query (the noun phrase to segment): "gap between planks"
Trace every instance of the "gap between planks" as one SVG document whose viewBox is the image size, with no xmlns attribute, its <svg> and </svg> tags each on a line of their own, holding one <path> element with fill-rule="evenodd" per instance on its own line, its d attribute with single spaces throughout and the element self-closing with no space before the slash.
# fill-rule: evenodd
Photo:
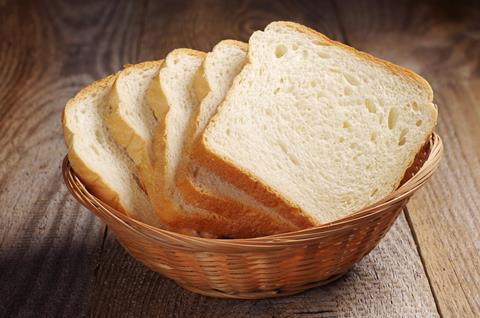
<svg viewBox="0 0 480 318">
<path fill-rule="evenodd" d="M 434 300 L 437 311 L 440 317 L 444 317 L 439 304 L 439 300 L 437 295 L 434 289 L 432 284 L 432 280 L 428 271 L 427 270 L 424 257 L 413 223 L 411 219 L 409 209 L 406 205 L 403 211 L 411 234 L 414 241 L 415 246 L 421 262 L 423 270 L 425 274 L 428 281 L 428 284 Z"/>
</svg>

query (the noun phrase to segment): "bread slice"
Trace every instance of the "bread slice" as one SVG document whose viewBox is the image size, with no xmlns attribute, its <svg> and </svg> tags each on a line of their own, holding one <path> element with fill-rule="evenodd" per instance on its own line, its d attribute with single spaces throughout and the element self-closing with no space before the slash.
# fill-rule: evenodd
<svg viewBox="0 0 480 318">
<path fill-rule="evenodd" d="M 182 199 L 175 187 L 175 176 L 182 152 L 188 121 L 198 103 L 191 89 L 193 78 L 203 60 L 205 53 L 188 49 L 176 49 L 168 54 L 158 74 L 152 82 L 147 92 L 147 103 L 152 110 L 158 122 L 157 128 L 155 129 L 152 147 L 155 159 L 154 166 L 154 189 L 151 193 L 150 197 L 158 216 L 162 221 L 178 231 L 203 236 L 224 236 L 234 229 L 233 223 L 219 217 L 213 213 L 187 205 Z"/>
<path fill-rule="evenodd" d="M 135 164 L 142 183 L 147 193 L 153 191 L 153 159 L 152 142 L 155 129 L 158 123 L 151 109 L 146 101 L 146 93 L 151 83 L 157 75 L 164 60 L 159 61 L 151 61 L 128 66 L 118 73 L 110 95 L 110 101 L 111 111 L 107 119 L 107 126 L 115 142 L 124 148 L 129 156 Z"/>
<path fill-rule="evenodd" d="M 298 24 L 287 22 L 273 22 L 263 31 L 254 32 L 249 41 L 249 62 L 235 80 L 224 101 L 195 147 L 195 154 L 203 165 L 269 206 L 275 206 L 284 216 L 303 219 L 314 224 L 321 224 L 338 219 L 380 200 L 396 188 L 413 159 L 433 130 L 437 119 L 437 110 L 432 102 L 433 94 L 427 82 L 415 73 L 331 40 L 319 33 Z"/>
<path fill-rule="evenodd" d="M 200 102 L 199 106 L 194 111 L 190 121 L 184 146 L 184 153 L 178 171 L 176 181 L 177 186 L 181 192 L 184 200 L 189 204 L 217 213 L 231 219 L 241 219 L 243 223 L 257 230 L 257 235 L 267 235 L 296 230 L 302 228 L 303 224 L 297 225 L 290 221 L 283 218 L 248 195 L 227 182 L 224 181 L 201 166 L 196 164 L 194 158 L 191 157 L 191 145 L 204 129 L 210 119 L 216 111 L 217 107 L 222 101 L 234 78 L 240 71 L 245 63 L 248 47 L 247 43 L 231 40 L 225 40 L 220 42 L 208 53 L 195 77 L 194 84 L 194 89 Z M 277 224 L 273 226 L 264 226 L 267 224 Z"/>
<path fill-rule="evenodd" d="M 178 231 L 185 232 L 196 231 L 192 234 L 203 236 L 240 238 L 257 236 L 262 229 L 243 222 L 242 217 L 229 218 L 186 202 L 181 192 L 177 189 L 175 181 L 184 147 L 189 120 L 198 106 L 198 101 L 192 89 L 193 80 L 205 56 L 205 53 L 188 49 L 177 49 L 168 54 L 160 70 L 158 78 L 154 80 L 147 94 L 147 101 L 154 112 L 159 124 L 155 134 L 153 146 L 155 156 L 154 173 L 154 186 L 155 190 L 151 198 L 157 213 L 162 221 Z M 266 229 L 271 225 L 265 224 Z M 275 229 L 275 224 L 270 226 Z"/>
<path fill-rule="evenodd" d="M 63 117 L 64 136 L 68 151 L 68 157 L 73 169 L 89 190 L 100 199 L 117 210 L 121 211 L 132 217 L 150 225 L 162 226 L 138 180 L 133 162 L 128 157 L 124 151 L 112 140 L 104 121 L 109 112 L 108 97 L 115 79 L 113 75 L 91 84 L 82 90 L 66 104 Z"/>
</svg>

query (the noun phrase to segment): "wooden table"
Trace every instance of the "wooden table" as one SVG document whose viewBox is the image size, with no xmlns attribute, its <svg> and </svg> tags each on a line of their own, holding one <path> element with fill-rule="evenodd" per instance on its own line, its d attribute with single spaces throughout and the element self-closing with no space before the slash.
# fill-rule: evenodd
<svg viewBox="0 0 480 318">
<path fill-rule="evenodd" d="M 0 317 L 150 316 L 169 317 L 307 317 L 367 316 L 388 317 L 480 317 L 480 6 L 478 2 L 430 1 L 229 1 L 28 1 L 0 0 Z M 247 40 L 252 31 L 263 28 L 269 21 L 281 19 L 299 21 L 343 42 L 412 69 L 427 78 L 433 87 L 440 114 L 438 132 L 443 137 L 446 151 L 439 170 L 429 183 L 413 198 L 392 229 L 377 248 L 339 281 L 295 296 L 259 301 L 243 301 L 207 298 L 185 291 L 173 282 L 145 268 L 125 252 L 105 225 L 75 201 L 68 193 L 62 181 L 60 167 L 65 152 L 59 115 L 67 99 L 88 83 L 118 70 L 123 64 L 161 58 L 172 49 L 183 46 L 209 51 L 218 40 L 225 38 Z"/>
</svg>

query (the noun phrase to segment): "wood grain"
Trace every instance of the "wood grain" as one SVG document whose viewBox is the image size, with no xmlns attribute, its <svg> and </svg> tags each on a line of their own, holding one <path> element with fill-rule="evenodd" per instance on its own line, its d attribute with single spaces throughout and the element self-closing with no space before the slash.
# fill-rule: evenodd
<svg viewBox="0 0 480 318">
<path fill-rule="evenodd" d="M 199 1 L 112 1 L 23 1 L 0 1 L 0 168 L 0 316 L 92 316 L 261 317 L 430 317 L 438 315 L 436 304 L 444 316 L 479 316 L 479 288 L 480 170 L 480 81 L 479 6 L 472 0 L 453 5 L 447 2 L 385 1 Z M 103 225 L 89 212 L 79 206 L 67 193 L 60 176 L 60 163 L 65 152 L 59 118 L 64 104 L 74 93 L 91 81 L 118 70 L 123 64 L 161 58 L 173 48 L 185 46 L 208 51 L 219 39 L 232 38 L 246 41 L 253 30 L 261 29 L 272 20 L 292 20 L 311 26 L 334 38 L 411 68 L 423 74 L 432 82 L 440 112 L 439 131 L 446 145 L 446 153 L 439 173 L 410 203 L 406 220 L 403 214 L 381 244 L 346 276 L 333 284 L 291 297 L 258 301 L 239 301 L 208 298 L 190 293 L 138 263 L 127 254 Z"/>
<path fill-rule="evenodd" d="M 434 317 L 438 315 L 417 251 L 405 218 L 402 214 L 392 229 L 376 249 L 357 265 L 345 276 L 332 284 L 297 295 L 273 299 L 254 301 L 231 300 L 210 298 L 194 294 L 181 288 L 173 282 L 151 271 L 135 261 L 123 250 L 112 235 L 108 237 L 94 289 L 92 315 L 96 317 L 122 317 L 137 316 L 162 317 L 321 317 Z"/>
<path fill-rule="evenodd" d="M 434 86 L 437 92 L 437 102 L 442 105 L 438 130 L 445 139 L 446 152 L 438 174 L 432 179 L 430 185 L 416 196 L 409 205 L 410 217 L 431 282 L 442 311 L 447 316 L 478 317 L 480 313 L 480 294 L 479 290 L 480 274 L 480 202 L 480 115 L 478 102 L 480 87 L 480 80 L 459 80 Z"/>
<path fill-rule="evenodd" d="M 130 1 L 115 1 L 99 3 L 67 3 L 63 1 L 9 1 L 0 3 L 0 142 L 0 205 L 2 209 L 0 221 L 0 317 L 29 316 L 84 316 L 88 314 L 91 290 L 95 279 L 95 271 L 102 247 L 105 228 L 93 215 L 79 206 L 67 192 L 62 182 L 60 169 L 65 150 L 60 122 L 60 114 L 67 99 L 92 80 L 118 69 L 124 63 L 130 60 L 136 49 L 135 41 L 140 28 L 135 28 L 144 13 L 143 7 L 133 7 Z M 134 45 L 125 45 L 130 40 Z"/>
<path fill-rule="evenodd" d="M 480 106 L 478 102 L 480 95 L 480 6 L 472 1 L 450 2 L 425 2 L 419 5 L 412 1 L 397 2 L 395 6 L 388 6 L 385 2 L 360 1 L 347 8 L 339 5 L 339 16 L 344 23 L 348 41 L 354 46 L 411 68 L 426 77 L 433 86 L 435 99 L 439 109 L 438 131 L 444 140 L 445 154 L 438 172 L 427 186 L 414 197 L 408 207 L 408 216 L 441 313 L 445 316 L 478 317 L 480 313 L 480 217 L 478 213 L 480 207 Z"/>
</svg>

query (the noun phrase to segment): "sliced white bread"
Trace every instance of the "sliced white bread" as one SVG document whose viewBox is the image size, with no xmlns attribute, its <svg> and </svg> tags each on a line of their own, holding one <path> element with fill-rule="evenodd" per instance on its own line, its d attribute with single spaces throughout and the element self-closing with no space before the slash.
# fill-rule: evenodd
<svg viewBox="0 0 480 318">
<path fill-rule="evenodd" d="M 185 143 L 189 122 L 199 102 L 192 88 L 195 75 L 204 59 L 206 53 L 188 49 L 177 49 L 168 54 L 158 76 L 152 83 L 147 93 L 147 102 L 154 112 L 159 123 L 154 136 L 153 149 L 155 157 L 154 170 L 154 190 L 151 196 L 152 201 L 157 213 L 162 221 L 178 231 L 191 233 L 202 236 L 241 238 L 257 236 L 264 229 L 252 226 L 242 220 L 241 216 L 234 218 L 229 218 L 206 209 L 201 208 L 196 205 L 187 203 L 182 194 L 177 188 L 175 182 Z M 276 231 L 275 224 L 263 224 L 267 227 L 272 227 Z"/>
<path fill-rule="evenodd" d="M 151 109 L 146 101 L 146 93 L 153 80 L 157 75 L 164 60 L 159 61 L 152 61 L 128 66 L 118 73 L 110 95 L 110 101 L 111 111 L 107 119 L 107 126 L 114 140 L 125 149 L 130 158 L 134 161 L 141 181 L 147 193 L 153 191 L 153 159 L 152 142 L 155 129 L 158 123 Z"/>
<path fill-rule="evenodd" d="M 154 226 L 160 226 L 159 220 L 138 180 L 134 164 L 122 149 L 112 139 L 105 124 L 105 118 L 109 113 L 108 96 L 115 79 L 113 75 L 91 84 L 82 90 L 66 104 L 63 116 L 64 137 L 68 148 L 68 157 L 73 169 L 89 190 L 100 199 L 114 208 L 136 219 Z"/>
<path fill-rule="evenodd" d="M 249 41 L 249 61 L 235 80 L 225 99 L 194 149 L 194 155 L 209 169 L 269 206 L 275 206 L 284 216 L 303 219 L 314 224 L 321 224 L 338 219 L 382 199 L 396 188 L 416 154 L 433 131 L 437 118 L 437 108 L 432 104 L 433 94 L 428 82 L 414 73 L 329 39 L 321 34 L 298 24 L 287 22 L 273 22 L 263 31 L 254 32 Z"/>
<path fill-rule="evenodd" d="M 153 80 L 147 92 L 147 103 L 152 110 L 158 122 L 157 128 L 155 130 L 152 148 L 154 153 L 154 191 L 150 192 L 150 197 L 158 216 L 162 221 L 178 231 L 191 233 L 195 235 L 219 237 L 234 235 L 236 230 L 233 223 L 211 212 L 186 204 L 175 186 L 175 177 L 182 152 L 188 123 L 193 111 L 198 105 L 198 101 L 192 91 L 192 84 L 194 76 L 203 61 L 205 53 L 199 51 L 187 49 L 176 49 L 168 54 L 158 74 Z"/>
<path fill-rule="evenodd" d="M 297 224 L 282 218 L 274 211 L 266 207 L 231 184 L 222 180 L 201 166 L 197 165 L 191 155 L 191 145 L 204 129 L 210 119 L 223 99 L 233 80 L 240 71 L 245 63 L 248 47 L 247 43 L 231 40 L 225 40 L 220 42 L 208 53 L 195 77 L 194 84 L 194 89 L 200 102 L 199 106 L 194 111 L 191 117 L 184 146 L 184 153 L 176 177 L 176 183 L 185 201 L 189 204 L 217 213 L 230 219 L 241 219 L 249 228 L 257 230 L 251 235 L 260 236 L 296 230 L 305 226 L 305 224 Z"/>
</svg>

